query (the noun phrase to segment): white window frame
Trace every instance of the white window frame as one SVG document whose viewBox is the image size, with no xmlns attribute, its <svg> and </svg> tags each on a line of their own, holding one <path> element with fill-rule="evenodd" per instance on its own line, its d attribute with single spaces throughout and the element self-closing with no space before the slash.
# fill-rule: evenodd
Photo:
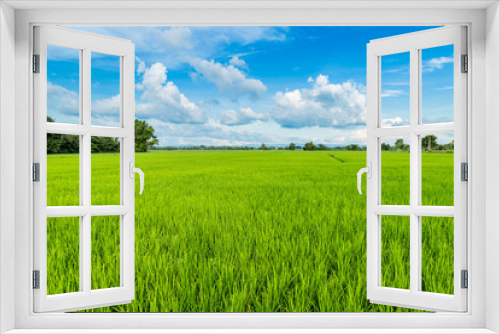
<svg viewBox="0 0 500 334">
<path fill-rule="evenodd" d="M 87 329 L 98 334 L 100 329 L 158 328 L 179 328 L 222 329 L 226 332 L 244 332 L 245 328 L 274 330 L 300 328 L 299 332 L 331 332 L 343 328 L 358 328 L 365 333 L 388 332 L 391 328 L 398 333 L 411 332 L 405 329 L 420 328 L 422 332 L 453 332 L 460 328 L 469 333 L 487 333 L 500 331 L 500 267 L 499 258 L 500 230 L 498 226 L 500 191 L 500 177 L 497 166 L 500 161 L 499 110 L 500 70 L 500 13 L 497 2 L 438 2 L 406 5 L 398 0 L 398 9 L 387 9 L 395 5 L 382 1 L 370 1 L 369 10 L 363 2 L 318 3 L 313 1 L 273 2 L 246 4 L 223 4 L 216 2 L 178 4 L 173 2 L 162 9 L 126 9 L 104 10 L 95 8 L 106 6 L 106 1 L 95 2 L 91 1 L 76 5 L 87 9 L 56 8 L 71 5 L 52 2 L 24 2 L 8 1 L 11 5 L 37 9 L 18 10 L 15 14 L 15 100 L 8 97 L 1 103 L 15 107 L 15 150 L 10 150 L 5 141 L 0 142 L 1 155 L 15 158 L 15 224 L 2 221 L 2 246 L 8 248 L 0 250 L 0 262 L 3 270 L 1 283 L 15 282 L 15 294 L 8 292 L 9 287 L 0 285 L 1 298 L 0 315 L 6 319 L 10 314 L 6 307 L 15 304 L 13 323 L 10 319 L 6 329 L 16 328 L 18 333 L 23 333 L 22 329 L 65 329 L 60 332 L 68 333 L 73 329 Z M 468 249 L 469 286 L 468 313 L 400 314 L 372 314 L 354 313 L 324 314 L 46 314 L 34 314 L 31 285 L 32 255 L 32 185 L 30 178 L 33 127 L 31 59 L 32 49 L 32 27 L 36 24 L 90 25 L 403 25 L 435 25 L 466 24 L 469 29 L 469 62 L 468 121 L 470 164 L 468 203 L 469 238 Z M 12 78 L 12 70 L 8 78 L 1 78 L 0 95 L 13 90 L 7 84 Z M 2 70 L 13 64 L 12 60 L 0 54 L 0 64 Z M 6 181 L 5 172 L 13 169 L 2 160 L 0 181 Z M 160 6 L 144 0 L 144 5 L 135 3 L 135 7 Z M 13 123 L 13 118 L 5 115 L 5 106 L 1 106 L 1 116 Z M 4 2 L 0 8 L 3 12 L 13 14 Z M 4 29 L 0 34 L 0 43 L 6 43 Z M 486 141 L 491 144 L 488 156 L 484 149 Z M 0 198 L 0 208 L 5 208 L 5 198 Z M 8 237 L 15 238 L 15 245 L 8 243 Z M 485 172 L 492 172 L 486 184 Z M 14 27 L 14 23 L 8 18 L 8 27 Z M 40 10 L 41 6 L 47 6 L 52 10 Z"/>
<path fill-rule="evenodd" d="M 367 46 L 367 161 L 371 176 L 367 180 L 367 298 L 373 303 L 429 310 L 445 310 L 462 312 L 466 310 L 467 289 L 461 288 L 461 270 L 467 270 L 467 238 L 466 233 L 467 219 L 467 182 L 461 181 L 461 163 L 467 163 L 467 135 L 466 126 L 467 104 L 467 77 L 470 73 L 461 73 L 461 56 L 467 54 L 466 26 L 450 26 L 437 28 L 391 37 L 373 40 Z M 454 293 L 450 295 L 422 291 L 422 251 L 421 218 L 426 217 L 453 217 L 454 261 Z M 449 123 L 422 124 L 422 50 L 446 45 L 453 45 L 454 121 Z M 453 165 L 454 206 L 430 206 L 422 205 L 421 194 L 422 185 L 421 154 L 421 137 L 428 134 L 453 133 L 455 142 Z M 381 286 L 382 260 L 382 217 L 390 215 L 405 216 L 409 217 L 409 289 L 401 289 Z M 409 126 L 383 127 L 381 95 L 382 77 L 382 56 L 398 54 L 409 52 Z M 410 170 L 409 205 L 381 205 L 382 184 L 382 167 L 381 144 L 384 137 L 402 137 L 407 135 L 410 139 L 409 166 Z"/>
<path fill-rule="evenodd" d="M 135 123 L 135 85 L 134 81 L 135 65 L 135 46 L 130 41 L 57 27 L 47 26 L 34 26 L 34 53 L 39 56 L 39 72 L 33 76 L 34 88 L 34 162 L 39 164 L 39 181 L 33 185 L 34 199 L 34 269 L 39 271 L 39 288 L 34 290 L 34 308 L 36 312 L 67 311 L 87 309 L 91 306 L 98 307 L 130 303 L 134 298 L 135 284 L 135 198 L 133 172 L 135 157 L 134 127 Z M 80 54 L 80 83 L 79 124 L 47 123 L 47 45 L 71 48 Z M 48 217 L 75 217 L 79 219 L 79 291 L 52 295 L 47 294 L 47 246 L 47 221 Z M 47 206 L 47 133 L 80 135 L 79 166 L 80 206 Z M 119 57 L 120 75 L 120 102 L 119 127 L 96 126 L 91 124 L 91 58 L 93 52 Z M 92 290 L 91 283 L 91 242 L 92 218 L 98 216 L 119 216 L 119 243 L 120 247 L 119 286 Z M 111 137 L 120 138 L 120 183 L 120 205 L 91 205 L 91 178 L 91 136 Z"/>
</svg>

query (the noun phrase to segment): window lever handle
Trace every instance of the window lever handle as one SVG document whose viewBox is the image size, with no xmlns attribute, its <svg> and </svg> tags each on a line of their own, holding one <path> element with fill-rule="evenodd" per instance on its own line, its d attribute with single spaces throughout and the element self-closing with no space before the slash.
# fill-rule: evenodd
<svg viewBox="0 0 500 334">
<path fill-rule="evenodd" d="M 144 172 L 139 168 L 135 168 L 134 166 L 134 162 L 130 162 L 129 167 L 130 175 L 129 175 L 131 179 L 134 179 L 134 175 L 135 173 L 139 174 L 140 180 L 140 193 L 138 194 L 142 195 L 144 188 Z"/>
<path fill-rule="evenodd" d="M 360 169 L 357 173 L 357 187 L 359 194 L 362 194 L 361 186 L 362 180 L 361 182 L 362 175 L 363 173 L 367 173 L 367 178 L 370 179 L 371 177 L 371 162 L 367 162 L 367 167 L 363 168 Z"/>
</svg>

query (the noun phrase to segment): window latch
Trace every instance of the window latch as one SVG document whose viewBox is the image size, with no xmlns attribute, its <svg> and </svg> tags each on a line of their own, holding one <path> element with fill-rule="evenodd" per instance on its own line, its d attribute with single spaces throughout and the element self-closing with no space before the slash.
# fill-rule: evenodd
<svg viewBox="0 0 500 334">
<path fill-rule="evenodd" d="M 362 168 L 358 171 L 357 176 L 357 187 L 359 194 L 362 194 L 361 185 L 361 178 L 363 173 L 367 173 L 367 178 L 370 179 L 372 174 L 371 171 L 371 162 L 367 162 L 367 166 L 366 168 Z"/>
<path fill-rule="evenodd" d="M 142 195 L 144 188 L 144 173 L 140 168 L 136 168 L 134 167 L 134 163 L 132 160 L 129 164 L 129 175 L 131 179 L 134 179 L 134 175 L 135 173 L 139 174 L 140 178 L 140 190 L 139 194 Z"/>
</svg>

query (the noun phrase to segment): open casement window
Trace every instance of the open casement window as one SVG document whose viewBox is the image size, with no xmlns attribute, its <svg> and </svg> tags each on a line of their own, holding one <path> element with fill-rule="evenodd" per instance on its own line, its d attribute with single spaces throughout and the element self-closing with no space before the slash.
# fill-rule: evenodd
<svg viewBox="0 0 500 334">
<path fill-rule="evenodd" d="M 33 78 L 34 82 L 34 211 L 34 312 L 62 312 L 129 303 L 134 297 L 134 155 L 135 150 L 134 137 L 135 118 L 134 113 L 134 45 L 130 41 L 54 27 L 38 26 L 34 28 Z M 92 102 L 91 93 L 99 95 L 98 89 L 108 83 L 107 79 L 100 83 L 92 79 L 94 72 L 107 67 L 114 66 L 115 85 L 113 97 L 101 100 L 100 104 Z M 95 141 L 114 145 L 114 154 L 109 159 L 109 167 L 93 166 Z M 62 152 L 72 152 L 64 165 L 50 166 L 47 152 L 53 150 L 54 143 L 63 147 Z M 55 122 L 48 122 L 48 111 L 60 110 L 61 114 L 55 118 Z M 106 266 L 100 257 L 109 257 L 114 265 Z M 105 193 L 104 200 L 97 201 L 94 195 L 99 192 Z M 115 173 L 111 178 L 101 177 L 107 173 Z M 61 78 L 56 85 L 51 79 Z M 104 108 L 105 102 L 113 107 Z M 59 66 L 53 66 L 53 62 L 59 62 Z"/>
<path fill-rule="evenodd" d="M 466 311 L 467 289 L 463 285 L 467 272 L 467 228 L 466 174 L 467 148 L 466 127 L 467 85 L 466 28 L 456 26 L 439 28 L 371 41 L 367 47 L 367 173 L 367 298 L 373 303 L 434 311 Z M 397 92 L 406 95 L 406 103 L 398 105 L 400 118 L 392 114 L 384 114 L 389 108 L 389 103 L 383 100 L 405 85 L 409 88 L 406 94 L 401 89 Z M 432 150 L 431 145 L 445 147 L 451 155 L 448 171 L 445 164 L 428 164 L 426 158 L 430 154 L 444 154 Z M 449 69 L 450 86 L 435 88 L 433 95 L 427 92 L 444 74 L 437 74 L 446 65 Z M 429 173 L 439 173 L 441 181 L 449 183 L 429 184 Z M 391 69 L 391 58 L 406 59 L 406 65 Z M 388 75 L 397 71 L 401 73 L 400 81 L 387 82 Z M 435 117 L 444 109 L 450 110 L 448 117 Z M 447 279 L 449 289 L 441 289 Z M 446 98 L 444 94 L 449 94 L 447 103 L 441 101 Z M 439 138 L 445 138 L 444 144 L 439 144 Z M 401 79 L 406 74 L 407 81 Z M 434 237 L 445 234 L 443 238 Z"/>
</svg>

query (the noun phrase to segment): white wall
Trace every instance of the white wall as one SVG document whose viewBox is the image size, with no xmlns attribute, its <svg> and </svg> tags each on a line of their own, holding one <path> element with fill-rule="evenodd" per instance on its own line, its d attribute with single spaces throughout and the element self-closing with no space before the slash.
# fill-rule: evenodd
<svg viewBox="0 0 500 334">
<path fill-rule="evenodd" d="M 500 175 L 499 171 L 500 161 L 500 94 L 499 90 L 500 84 L 500 65 L 499 61 L 500 51 L 500 7 L 497 3 L 487 8 L 486 19 L 486 113 L 486 130 L 488 141 L 487 145 L 486 166 L 485 170 L 488 180 L 486 184 L 486 216 L 488 220 L 486 234 L 486 257 L 495 259 L 494 264 L 486 266 L 486 327 L 496 332 L 500 332 L 500 304 L 500 284 L 499 280 L 500 274 L 500 246 L 497 241 L 500 234 Z"/>
<path fill-rule="evenodd" d="M 15 169 L 14 139 L 15 109 L 14 101 L 15 91 L 13 82 L 15 66 L 15 11 L 9 6 L 4 3 L 0 3 L 0 122 L 0 252 L 2 256 L 0 256 L 0 294 L 0 333 L 14 328 L 15 323 L 14 308 L 15 295 L 14 264 L 14 258 L 10 256 L 5 257 L 4 254 L 14 254 L 15 250 L 13 237 L 15 217 L 15 207 L 14 198 L 15 190 L 14 173 Z"/>
</svg>

